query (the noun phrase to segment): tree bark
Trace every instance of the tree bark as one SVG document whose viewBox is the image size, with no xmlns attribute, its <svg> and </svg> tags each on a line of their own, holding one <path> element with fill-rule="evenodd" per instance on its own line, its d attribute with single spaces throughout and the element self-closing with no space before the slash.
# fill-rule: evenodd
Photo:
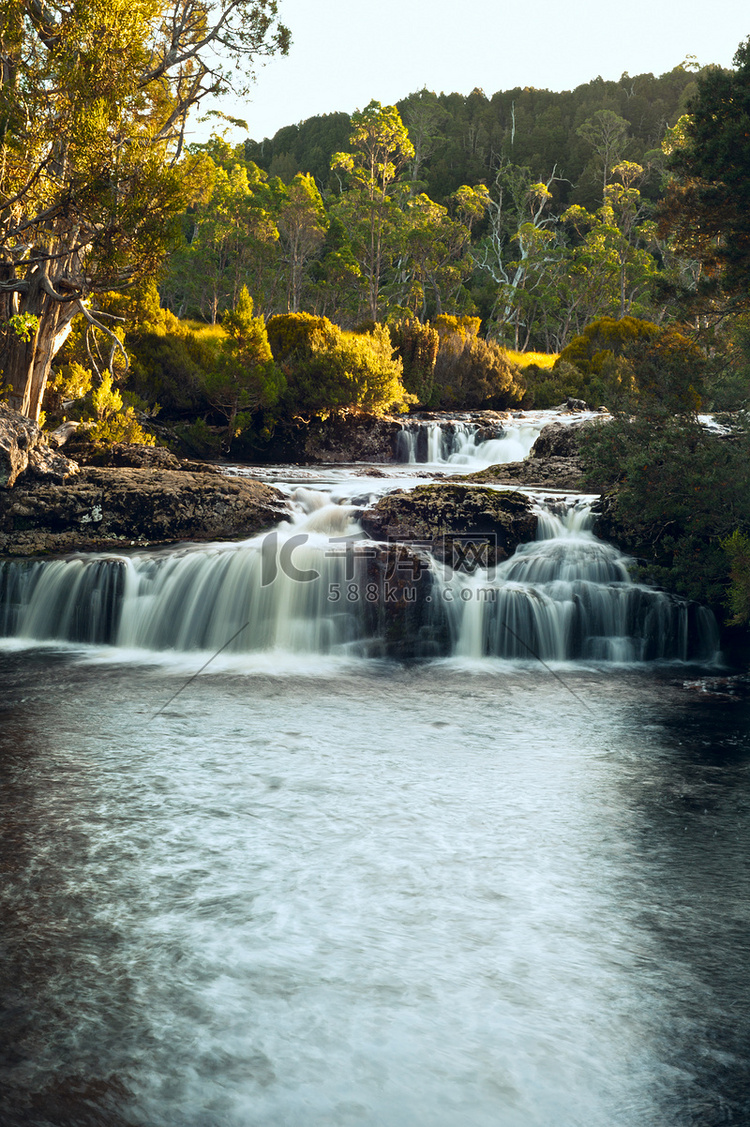
<svg viewBox="0 0 750 1127">
<path fill-rule="evenodd" d="M 10 333 L 6 341 L 2 356 L 4 379 L 10 386 L 9 402 L 12 408 L 38 422 L 45 390 L 54 357 L 62 346 L 70 332 L 73 318 L 77 310 L 75 301 L 65 302 L 57 301 L 45 292 L 40 280 L 33 280 L 27 292 L 20 297 L 19 312 L 36 316 L 40 322 L 37 330 L 27 342 Z"/>
</svg>

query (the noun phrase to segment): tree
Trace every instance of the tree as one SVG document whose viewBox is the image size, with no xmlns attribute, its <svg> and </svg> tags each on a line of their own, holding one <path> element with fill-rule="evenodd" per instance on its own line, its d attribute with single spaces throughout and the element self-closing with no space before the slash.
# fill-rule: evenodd
<svg viewBox="0 0 750 1127">
<path fill-rule="evenodd" d="M 278 221 L 278 227 L 287 262 L 288 275 L 287 296 L 287 311 L 299 313 L 306 266 L 319 250 L 324 242 L 328 221 L 322 199 L 311 175 L 298 173 L 287 190 L 287 199 L 281 208 Z"/>
<path fill-rule="evenodd" d="M 89 302 L 100 292 L 119 289 L 156 272 L 174 236 L 174 219 L 184 205 L 189 162 L 179 165 L 188 112 L 207 97 L 233 89 L 232 67 L 251 66 L 255 56 L 288 49 L 288 31 L 276 21 L 276 0 L 62 0 L 50 6 L 35 0 L 4 0 L 0 14 L 0 322 L 25 314 L 38 318 L 38 328 L 29 341 L 7 334 L 0 358 L 14 407 L 37 419 L 52 360 L 64 342 L 76 313 L 97 321 Z"/>
<path fill-rule="evenodd" d="M 260 408 L 274 406 L 285 387 L 284 376 L 274 363 L 264 320 L 253 315 L 253 302 L 247 289 L 243 286 L 234 310 L 226 314 L 221 325 L 228 334 L 214 371 L 205 379 L 205 391 L 208 399 L 227 421 L 227 447 L 248 422 L 251 414 Z"/>
<path fill-rule="evenodd" d="M 351 241 L 360 248 L 359 257 L 367 285 L 368 313 L 373 321 L 378 321 L 381 276 L 384 264 L 384 238 L 392 218 L 392 203 L 389 193 L 403 166 L 414 157 L 414 149 L 397 109 L 393 106 L 384 107 L 374 99 L 364 110 L 352 116 L 353 131 L 349 141 L 355 152 L 333 154 L 332 167 L 345 169 L 350 174 L 355 200 L 349 192 L 349 200 L 357 205 L 341 215 L 352 228 L 356 227 L 358 238 Z"/>
<path fill-rule="evenodd" d="M 720 313 L 750 305 L 750 38 L 739 46 L 734 58 L 735 72 L 711 68 L 698 79 L 698 93 L 689 102 L 689 116 L 682 119 L 667 138 L 668 163 L 673 175 L 661 213 L 661 229 L 670 235 L 678 251 L 701 262 L 703 277 L 695 292 L 705 311 L 718 299 Z"/>
<path fill-rule="evenodd" d="M 611 110 L 605 109 L 598 111 L 578 128 L 577 134 L 593 148 L 601 169 L 602 185 L 602 192 L 605 193 L 609 182 L 609 176 L 613 165 L 619 161 L 628 146 L 630 123 Z"/>
</svg>

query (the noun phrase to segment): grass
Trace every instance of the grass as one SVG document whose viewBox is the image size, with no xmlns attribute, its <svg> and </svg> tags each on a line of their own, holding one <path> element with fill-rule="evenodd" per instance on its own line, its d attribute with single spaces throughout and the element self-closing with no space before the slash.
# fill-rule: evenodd
<svg viewBox="0 0 750 1127">
<path fill-rule="evenodd" d="M 541 369 L 551 369 L 560 355 L 556 353 L 552 354 L 537 352 L 522 352 L 510 349 L 505 349 L 505 351 L 511 361 L 522 368 L 535 365 Z"/>
</svg>

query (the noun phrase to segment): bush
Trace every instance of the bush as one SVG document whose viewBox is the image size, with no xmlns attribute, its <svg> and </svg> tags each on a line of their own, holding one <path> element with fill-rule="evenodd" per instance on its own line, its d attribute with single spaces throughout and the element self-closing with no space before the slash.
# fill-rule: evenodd
<svg viewBox="0 0 750 1127">
<path fill-rule="evenodd" d="M 750 624 L 750 537 L 736 528 L 731 536 L 722 541 L 722 547 L 729 561 L 729 572 L 730 584 L 726 598 L 727 606 L 731 614 L 730 625 L 742 625 L 746 626 Z"/>
<path fill-rule="evenodd" d="M 553 382 L 545 392 L 556 393 L 556 385 L 566 389 L 566 394 L 581 398 L 594 405 L 606 404 L 612 410 L 634 411 L 665 410 L 680 413 L 693 413 L 700 408 L 707 361 L 700 349 L 674 326 L 661 327 L 653 323 L 630 317 L 619 319 L 604 317 L 592 323 L 563 350 L 553 369 Z M 535 405 L 543 406 L 535 397 Z M 579 374 L 576 386 L 575 371 Z"/>
<path fill-rule="evenodd" d="M 524 390 L 519 369 L 511 363 L 503 349 L 494 342 L 488 342 L 460 330 L 441 333 L 434 375 L 434 387 L 429 406 L 448 409 L 489 408 L 503 409 L 521 400 Z"/>
<path fill-rule="evenodd" d="M 91 391 L 91 401 L 95 416 L 93 425 L 87 432 L 88 441 L 97 446 L 110 446 L 116 443 L 130 443 L 146 445 L 155 445 L 155 438 L 143 429 L 137 419 L 132 407 L 124 407 L 122 397 L 119 391 L 113 387 L 110 371 L 104 371 L 100 385 Z"/>
<path fill-rule="evenodd" d="M 750 428 L 740 426 L 732 437 L 721 437 L 706 431 L 695 419 L 654 412 L 615 419 L 600 427 L 589 428 L 581 443 L 583 460 L 592 481 L 614 483 L 605 505 L 602 532 L 640 560 L 643 575 L 671 590 L 708 605 L 720 616 L 725 612 L 730 563 L 724 543 L 737 529 L 744 535 L 750 534 Z"/>
<path fill-rule="evenodd" d="M 262 408 L 274 406 L 285 388 L 286 382 L 281 370 L 274 362 L 263 317 L 253 317 L 253 302 L 246 287 L 242 286 L 235 309 L 225 314 L 222 325 L 226 335 L 213 368 L 204 378 L 205 396 L 227 423 L 227 450 L 231 447 L 232 440 L 252 422 L 253 413 Z"/>
<path fill-rule="evenodd" d="M 295 359 L 308 358 L 310 353 L 323 351 L 337 342 L 341 331 L 326 318 L 304 313 L 291 313 L 270 317 L 266 327 L 270 346 L 274 359 L 279 363 L 288 363 Z"/>
<path fill-rule="evenodd" d="M 358 409 L 380 414 L 392 410 L 403 411 L 413 399 L 407 392 L 402 381 L 402 362 L 394 357 L 389 331 L 382 324 L 365 333 L 344 332 L 325 318 L 304 313 L 273 316 L 268 323 L 268 335 L 275 360 L 279 363 L 288 384 L 281 405 L 287 413 L 311 415 L 346 409 Z"/>
<path fill-rule="evenodd" d="M 396 357 L 400 358 L 403 366 L 403 382 L 407 392 L 414 395 L 418 404 L 424 406 L 429 403 L 434 383 L 434 372 L 440 338 L 437 330 L 428 324 L 424 324 L 410 316 L 389 325 L 390 338 Z"/>
</svg>

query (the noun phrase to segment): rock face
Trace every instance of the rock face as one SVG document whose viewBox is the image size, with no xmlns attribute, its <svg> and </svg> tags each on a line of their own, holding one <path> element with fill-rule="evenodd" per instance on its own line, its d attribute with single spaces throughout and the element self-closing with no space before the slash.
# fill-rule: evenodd
<svg viewBox="0 0 750 1127">
<path fill-rule="evenodd" d="M 598 418 L 583 420 L 568 423 L 554 422 L 550 423 L 542 429 L 530 453 L 531 459 L 543 459 L 552 457 L 565 458 L 574 458 L 580 456 L 580 442 L 582 434 L 593 425 L 598 425 L 602 420 Z"/>
<path fill-rule="evenodd" d="M 368 655 L 405 661 L 446 656 L 450 648 L 450 635 L 445 606 L 437 595 L 435 574 L 424 557 L 404 544 L 380 544 L 368 551 L 365 567 L 364 578 L 366 596 L 362 602 Z"/>
<path fill-rule="evenodd" d="M 0 403 L 0 489 L 10 489 L 21 475 L 39 480 L 61 482 L 78 471 L 78 464 L 51 448 L 37 424 Z"/>
<path fill-rule="evenodd" d="M 390 493 L 359 515 L 360 522 L 369 536 L 378 541 L 417 543 L 445 562 L 455 566 L 477 564 L 489 566 L 511 556 L 518 545 L 534 538 L 538 522 L 527 497 L 517 492 L 502 492 L 470 485 L 449 483 L 419 486 L 410 492 Z"/>
<path fill-rule="evenodd" d="M 281 520 L 289 512 L 283 495 L 272 487 L 245 479 L 227 479 L 215 473 L 193 473 L 180 470 L 123 469 L 87 467 L 68 483 L 21 481 L 12 489 L 0 492 L 0 554 L 18 556 L 123 547 L 135 544 L 170 543 L 182 540 L 221 540 L 248 537 Z"/>
<path fill-rule="evenodd" d="M 330 416 L 325 420 L 313 420 L 307 428 L 304 439 L 304 458 L 310 461 L 345 463 L 360 461 L 387 463 L 394 460 L 397 437 L 403 424 L 395 418 L 350 413 Z"/>
</svg>

